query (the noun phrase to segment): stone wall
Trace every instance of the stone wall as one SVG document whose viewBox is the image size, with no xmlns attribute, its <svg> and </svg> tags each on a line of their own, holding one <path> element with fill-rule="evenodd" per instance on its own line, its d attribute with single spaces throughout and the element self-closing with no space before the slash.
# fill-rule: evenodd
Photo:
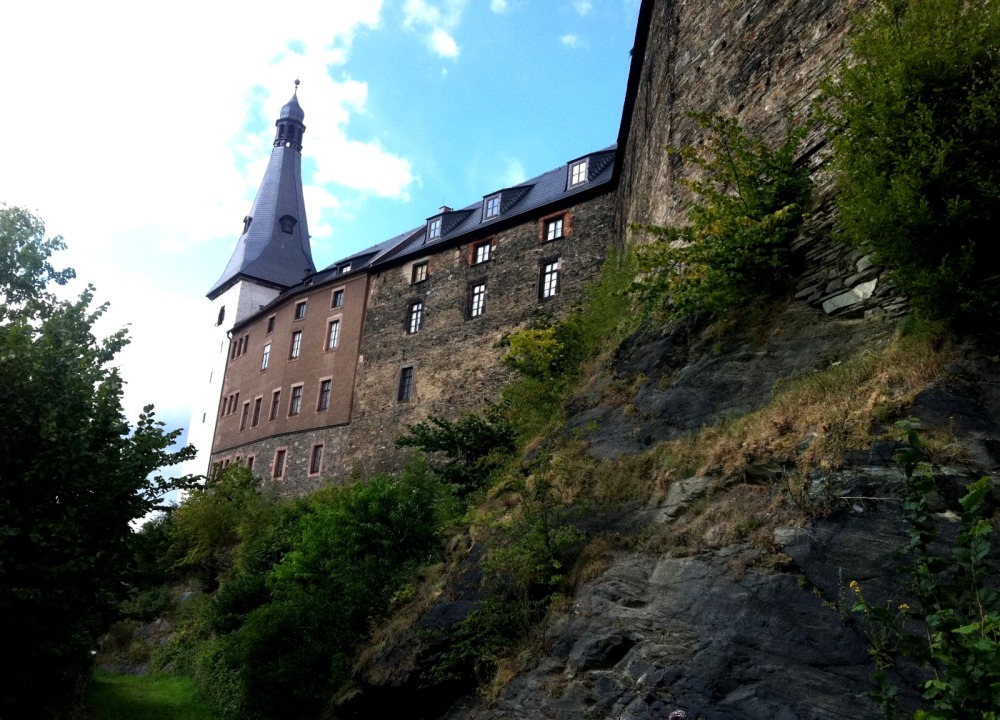
<svg viewBox="0 0 1000 720">
<path fill-rule="evenodd" d="M 509 375 L 500 362 L 504 351 L 498 344 L 504 336 L 539 315 L 561 315 L 580 303 L 586 286 L 597 277 L 613 230 L 614 196 L 602 195 L 555 214 L 564 217 L 565 238 L 543 243 L 542 230 L 548 216 L 423 257 L 417 257 L 372 277 L 356 389 L 356 401 L 351 433 L 351 453 L 370 468 L 389 469 L 396 467 L 402 455 L 394 451 L 393 442 L 409 425 L 433 415 L 454 418 L 462 412 L 481 407 L 485 399 L 495 399 Z M 557 259 L 560 265 L 560 287 L 557 296 L 542 300 L 539 286 L 542 264 Z M 486 282 L 485 312 L 477 317 L 470 316 L 470 286 Z M 409 401 L 398 401 L 401 369 L 413 368 L 413 394 Z M 409 309 L 414 302 L 423 302 L 423 323 L 418 332 L 410 333 L 407 325 Z M 474 263 L 475 246 L 491 242 L 490 260 Z M 413 265 L 428 262 L 428 279 L 414 284 Z"/>
</svg>

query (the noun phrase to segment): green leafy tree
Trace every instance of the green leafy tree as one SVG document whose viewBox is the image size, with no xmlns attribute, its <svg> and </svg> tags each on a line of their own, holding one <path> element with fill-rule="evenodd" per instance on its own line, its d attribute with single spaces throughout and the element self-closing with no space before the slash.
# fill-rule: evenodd
<svg viewBox="0 0 1000 720">
<path fill-rule="evenodd" d="M 636 225 L 631 229 L 649 234 L 650 242 L 635 246 L 635 252 L 641 279 L 632 285 L 632 292 L 646 302 L 661 303 L 669 299 L 675 312 L 683 316 L 697 312 L 723 313 L 751 297 L 783 290 L 789 284 L 791 245 L 811 198 L 812 188 L 808 167 L 797 162 L 798 150 L 808 126 L 790 125 L 784 141 L 773 150 L 762 139 L 745 134 L 735 119 L 700 113 L 691 115 L 706 133 L 704 145 L 668 151 L 678 153 L 696 168 L 697 177 L 683 183 L 695 193 L 684 226 Z"/>
<path fill-rule="evenodd" d="M 398 447 L 415 447 L 427 453 L 440 453 L 446 458 L 438 468 L 445 480 L 468 490 L 485 485 L 491 473 L 505 465 L 513 455 L 516 448 L 515 428 L 503 406 L 488 402 L 484 416 L 471 413 L 454 422 L 432 415 L 428 421 L 409 426 L 406 433 L 395 440 Z"/>
<path fill-rule="evenodd" d="M 130 562 L 130 523 L 156 506 L 158 497 L 176 481 L 148 478 L 156 469 L 189 458 L 194 449 L 171 450 L 180 431 L 166 432 L 148 405 L 132 428 L 121 411 L 122 381 L 111 363 L 128 338 L 123 330 L 102 341 L 93 336 L 93 326 L 106 307 L 94 308 L 92 287 L 73 302 L 57 301 L 48 287 L 72 279 L 74 271 L 53 269 L 50 254 L 65 247 L 60 237 L 45 239 L 43 222 L 24 210 L 0 205 L 0 508 L 0 616 L 7 622 L 5 690 L 0 696 L 0 717 L 11 720 L 18 718 L 61 717 L 71 705 L 90 664 L 96 637 L 106 628 L 128 587 L 124 581 Z"/>
<path fill-rule="evenodd" d="M 1000 3 L 994 0 L 881 0 L 860 17 L 850 45 L 854 58 L 824 87 L 831 101 L 829 111 L 834 130 L 834 162 L 839 184 L 837 201 L 845 238 L 872 252 L 877 262 L 891 269 L 898 288 L 911 295 L 916 308 L 927 315 L 964 321 L 995 312 L 1000 298 L 1000 275 L 997 271 L 997 224 L 1000 218 Z"/>
</svg>

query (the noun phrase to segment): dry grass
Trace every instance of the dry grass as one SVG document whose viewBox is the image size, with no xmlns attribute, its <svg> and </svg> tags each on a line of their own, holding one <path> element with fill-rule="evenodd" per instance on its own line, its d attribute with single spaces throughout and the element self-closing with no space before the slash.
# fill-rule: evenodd
<svg viewBox="0 0 1000 720">
<path fill-rule="evenodd" d="M 885 433 L 884 424 L 910 405 L 918 394 L 938 379 L 950 357 L 950 348 L 942 346 L 931 336 L 897 337 L 883 348 L 866 353 L 842 364 L 790 382 L 779 388 L 773 401 L 761 410 L 705 430 L 693 436 L 662 444 L 655 451 L 665 466 L 675 468 L 679 474 L 707 474 L 725 477 L 741 477 L 749 466 L 764 462 L 795 465 L 804 472 L 817 468 L 829 468 L 838 466 L 846 452 L 865 448 Z"/>
</svg>

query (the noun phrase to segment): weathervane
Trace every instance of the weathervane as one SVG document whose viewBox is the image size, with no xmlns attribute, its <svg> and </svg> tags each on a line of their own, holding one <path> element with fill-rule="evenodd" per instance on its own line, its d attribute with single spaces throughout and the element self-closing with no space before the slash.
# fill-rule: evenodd
<svg viewBox="0 0 1000 720">
<path fill-rule="evenodd" d="M 296 79 L 294 82 L 295 88 L 293 94 L 293 95 L 297 97 L 297 90 L 300 83 L 300 79 Z"/>
</svg>

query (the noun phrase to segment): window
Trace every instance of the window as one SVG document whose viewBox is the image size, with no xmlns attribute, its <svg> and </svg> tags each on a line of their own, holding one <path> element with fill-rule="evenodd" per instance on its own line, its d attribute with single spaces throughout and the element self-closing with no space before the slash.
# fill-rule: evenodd
<svg viewBox="0 0 1000 720">
<path fill-rule="evenodd" d="M 291 388 L 291 396 L 289 410 L 289 416 L 295 416 L 299 414 L 301 410 L 301 404 L 303 392 L 303 385 L 298 385 Z"/>
<path fill-rule="evenodd" d="M 225 316 L 225 306 L 222 306 L 220 309 L 218 314 L 216 326 L 220 326 L 223 324 Z"/>
<path fill-rule="evenodd" d="M 271 347 L 270 342 L 264 346 L 263 351 L 261 367 L 262 371 L 267 369 L 269 363 L 269 359 Z"/>
<path fill-rule="evenodd" d="M 273 478 L 277 479 L 283 477 L 285 471 L 286 449 L 279 449 L 275 451 L 273 470 Z"/>
<path fill-rule="evenodd" d="M 559 278 L 560 272 L 558 259 L 552 261 L 543 263 L 541 271 L 540 286 L 540 298 L 545 299 L 556 296 L 559 292 Z"/>
<path fill-rule="evenodd" d="M 473 264 L 479 264 L 488 261 L 491 256 L 491 242 L 488 241 L 474 246 L 473 253 Z"/>
<path fill-rule="evenodd" d="M 398 393 L 398 402 L 409 402 L 412 398 L 414 386 L 414 371 L 413 367 L 406 367 L 401 369 Z"/>
<path fill-rule="evenodd" d="M 274 329 L 275 320 L 275 316 L 270 316 L 267 322 L 266 334 L 271 334 Z"/>
<path fill-rule="evenodd" d="M 244 402 L 243 407 L 240 425 L 240 431 L 244 431 L 246 429 L 249 416 L 250 404 L 249 402 Z"/>
<path fill-rule="evenodd" d="M 332 297 L 332 301 L 331 308 L 337 308 L 342 307 L 344 302 L 344 289 L 333 290 Z"/>
<path fill-rule="evenodd" d="M 442 219 L 439 217 L 428 221 L 427 230 L 427 240 L 433 240 L 441 237 Z"/>
<path fill-rule="evenodd" d="M 291 234 L 297 222 L 295 218 L 289 215 L 284 215 L 279 220 L 280 226 L 283 233 Z"/>
<path fill-rule="evenodd" d="M 247 461 L 246 462 L 248 470 L 252 471 L 254 466 L 255 456 L 251 455 L 247 457 Z"/>
<path fill-rule="evenodd" d="M 301 349 L 302 331 L 296 331 L 292 333 L 289 357 L 293 359 L 300 357 Z"/>
<path fill-rule="evenodd" d="M 325 411 L 329 409 L 332 385 L 332 379 L 324 379 L 320 383 L 319 393 L 317 407 L 317 411 Z"/>
<path fill-rule="evenodd" d="M 274 390 L 272 394 L 272 399 L 269 417 L 269 421 L 272 421 L 276 419 L 278 415 L 280 402 L 280 389 L 278 390 Z"/>
<path fill-rule="evenodd" d="M 351 264 L 346 264 L 340 268 L 340 274 L 344 274 L 349 273 L 352 267 Z"/>
<path fill-rule="evenodd" d="M 425 281 L 428 276 L 428 262 L 423 262 L 414 264 L 412 274 L 411 283 L 417 283 Z"/>
<path fill-rule="evenodd" d="M 316 475 L 320 474 L 322 468 L 323 450 L 323 444 L 313 445 L 311 453 L 309 471 L 309 475 Z"/>
<path fill-rule="evenodd" d="M 306 314 L 306 302 L 304 301 L 296 304 L 295 308 L 294 319 L 299 320 L 304 319 Z"/>
<path fill-rule="evenodd" d="M 587 160 L 582 160 L 571 165 L 570 172 L 570 187 L 576 186 L 585 183 L 587 180 L 588 164 Z"/>
<path fill-rule="evenodd" d="M 339 342 L 340 328 L 340 320 L 334 320 L 329 322 L 328 330 L 327 349 L 330 350 L 336 348 Z"/>
<path fill-rule="evenodd" d="M 564 221 L 562 217 L 560 217 L 547 221 L 545 224 L 545 240 L 550 241 L 564 237 L 563 236 L 563 229 Z"/>
<path fill-rule="evenodd" d="M 472 286 L 470 290 L 470 317 L 477 317 L 485 313 L 486 283 L 481 283 Z"/>
<path fill-rule="evenodd" d="M 484 204 L 484 219 L 500 216 L 501 196 L 498 194 L 485 199 Z"/>
<path fill-rule="evenodd" d="M 423 304 L 420 300 L 412 303 L 409 308 L 408 319 L 407 332 L 411 334 L 418 332 L 421 328 L 423 315 Z"/>
<path fill-rule="evenodd" d="M 261 413 L 262 403 L 262 397 L 255 398 L 253 413 L 251 423 L 251 427 L 256 427 L 259 423 Z"/>
</svg>

